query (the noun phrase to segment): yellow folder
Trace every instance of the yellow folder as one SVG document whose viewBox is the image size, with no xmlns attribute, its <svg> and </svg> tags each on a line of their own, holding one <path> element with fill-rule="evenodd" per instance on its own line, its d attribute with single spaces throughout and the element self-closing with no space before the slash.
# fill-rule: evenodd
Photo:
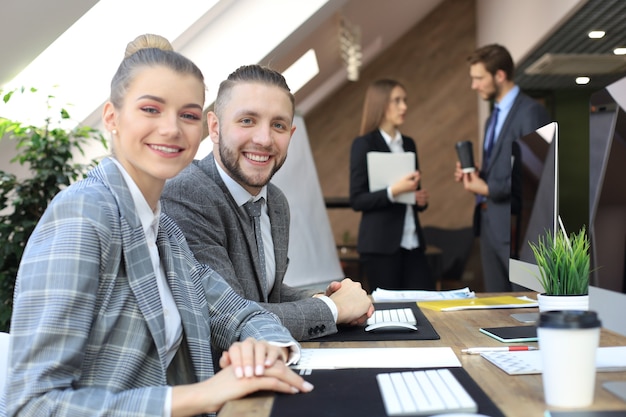
<svg viewBox="0 0 626 417">
<path fill-rule="evenodd" d="M 418 302 L 418 307 L 439 311 L 453 311 L 471 309 L 513 308 L 538 307 L 537 301 L 533 299 L 524 296 L 520 297 L 510 296 L 481 297 L 462 299 L 450 299 Z"/>
</svg>

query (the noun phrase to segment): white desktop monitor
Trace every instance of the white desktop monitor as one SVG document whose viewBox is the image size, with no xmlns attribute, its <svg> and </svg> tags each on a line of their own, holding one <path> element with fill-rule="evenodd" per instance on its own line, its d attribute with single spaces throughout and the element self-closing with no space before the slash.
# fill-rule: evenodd
<svg viewBox="0 0 626 417">
<path fill-rule="evenodd" d="M 626 84 L 626 77 L 614 89 L 613 85 L 592 95 L 590 101 L 589 172 L 589 233 L 591 241 L 591 261 L 592 269 L 591 282 L 594 286 L 623 293 L 626 292 L 626 196 L 624 184 L 626 160 Z"/>
<path fill-rule="evenodd" d="M 590 104 L 589 169 L 590 173 L 589 182 L 589 230 L 591 241 L 591 264 L 590 309 L 596 311 L 604 327 L 626 336 L 626 321 L 624 317 L 626 310 L 626 193 L 624 193 L 624 168 L 626 164 L 626 77 L 591 95 Z"/>
<path fill-rule="evenodd" d="M 509 278 L 510 282 L 526 289 L 540 293 L 544 293 L 544 289 L 537 277 L 539 276 L 539 268 L 536 264 L 519 260 L 510 257 L 509 262 Z"/>
<path fill-rule="evenodd" d="M 514 143 L 512 159 L 513 172 L 512 177 L 511 256 L 509 262 L 509 279 L 511 283 L 524 288 L 543 293 L 543 288 L 537 278 L 539 273 L 529 242 L 537 243 L 539 236 L 544 235 L 548 229 L 554 236 L 558 226 L 559 201 L 558 148 L 558 123 L 552 122 L 519 139 Z"/>
<path fill-rule="evenodd" d="M 592 264 L 589 306 L 590 310 L 596 311 L 604 327 L 615 332 L 626 335 L 626 322 L 623 318 L 626 311 L 626 236 L 626 195 L 623 191 L 623 174 L 626 163 L 626 77 L 591 96 L 590 111 L 590 161 L 589 202 L 590 206 L 589 232 L 591 239 L 591 256 Z M 510 258 L 510 282 L 540 293 L 544 291 L 535 276 L 539 270 L 532 258 L 522 258 L 522 245 L 519 258 Z M 545 186 L 544 190 L 553 190 L 552 195 L 534 201 L 533 212 L 558 213 L 558 151 L 554 156 L 554 175 L 542 177 L 541 181 L 551 184 Z M 552 227 L 558 216 L 551 218 L 548 214 L 541 227 Z M 606 256 L 611 250 L 620 249 L 618 256 Z M 558 150 L 558 129 L 555 129 L 555 149 Z M 530 238 L 526 232 L 525 245 Z M 604 227 L 610 218 L 610 227 Z"/>
<path fill-rule="evenodd" d="M 624 318 L 626 307 L 626 195 L 624 191 L 624 168 L 626 164 L 626 77 L 625 77 L 591 96 L 590 103 L 590 158 L 589 199 L 592 274 L 591 279 L 592 284 L 589 289 L 589 309 L 597 312 L 603 327 L 626 336 L 626 322 Z M 626 402 L 626 381 L 613 381 L 602 385 Z"/>
</svg>

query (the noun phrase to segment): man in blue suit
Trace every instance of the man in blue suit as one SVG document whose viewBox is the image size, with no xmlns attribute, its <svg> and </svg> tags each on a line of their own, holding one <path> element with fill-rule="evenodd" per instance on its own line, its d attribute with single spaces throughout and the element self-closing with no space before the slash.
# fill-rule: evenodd
<svg viewBox="0 0 626 417">
<path fill-rule="evenodd" d="M 455 180 L 463 183 L 465 189 L 476 195 L 476 205 L 474 219 L 474 229 L 480 237 L 480 244 L 485 290 L 489 292 L 500 292 L 511 291 L 508 273 L 511 235 L 510 231 L 511 211 L 512 155 L 513 142 L 551 121 L 548 112 L 540 103 L 521 92 L 519 87 L 514 83 L 514 65 L 510 53 L 502 45 L 492 44 L 477 49 L 468 59 L 470 66 L 471 87 L 484 100 L 493 102 L 493 111 L 486 123 L 481 169 L 471 173 L 463 173 L 457 161 Z"/>
</svg>

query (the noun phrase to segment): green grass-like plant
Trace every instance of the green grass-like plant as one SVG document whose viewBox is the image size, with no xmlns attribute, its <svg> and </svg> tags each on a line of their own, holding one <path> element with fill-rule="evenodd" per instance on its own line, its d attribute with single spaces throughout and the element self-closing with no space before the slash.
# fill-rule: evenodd
<svg viewBox="0 0 626 417">
<path fill-rule="evenodd" d="M 107 149 L 107 143 L 101 132 L 88 126 L 63 127 L 64 123 L 71 120 L 69 113 L 63 108 L 52 105 L 56 97 L 49 95 L 42 104 L 48 108 L 50 116 L 40 126 L 5 118 L 0 114 L 0 140 L 14 142 L 16 154 L 9 163 L 27 168 L 28 174 L 21 178 L 0 166 L 0 331 L 9 331 L 12 311 L 13 295 L 18 268 L 27 241 L 48 204 L 57 193 L 85 175 L 98 162 L 94 160 L 84 163 L 74 162 L 75 156 L 84 155 L 82 147 L 101 143 L 103 151 Z M 37 93 L 36 89 L 21 88 L 6 92 L 0 91 L 0 100 L 8 104 L 14 93 L 22 94 Z"/>
<path fill-rule="evenodd" d="M 549 230 L 545 235 L 539 237 L 537 244 L 529 243 L 540 271 L 540 276 L 537 277 L 544 289 L 546 295 L 584 295 L 588 294 L 590 267 L 590 244 L 584 225 L 579 232 L 570 234 L 569 238 L 563 229 L 559 229 L 554 237 Z"/>
</svg>

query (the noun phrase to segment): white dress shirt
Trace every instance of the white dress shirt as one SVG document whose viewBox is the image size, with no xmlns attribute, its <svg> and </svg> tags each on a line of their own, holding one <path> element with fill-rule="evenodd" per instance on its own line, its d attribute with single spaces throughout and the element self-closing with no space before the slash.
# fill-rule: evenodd
<svg viewBox="0 0 626 417">
<path fill-rule="evenodd" d="M 114 157 L 112 159 L 118 167 L 129 189 L 143 228 L 149 248 L 150 257 L 156 277 L 159 294 L 163 308 L 165 332 L 166 352 L 166 365 L 168 366 L 174 357 L 179 347 L 182 340 L 182 326 L 181 317 L 174 300 L 172 293 L 165 277 L 164 269 L 161 263 L 156 242 L 158 230 L 160 213 L 161 209 L 160 202 L 157 202 L 157 209 L 153 212 L 142 193 L 132 178 L 120 163 Z M 169 387 L 164 406 L 164 417 L 171 417 L 172 388 Z"/>
<path fill-rule="evenodd" d="M 267 285 L 266 292 L 269 295 L 275 283 L 275 273 L 276 269 L 273 240 L 271 233 L 271 226 L 267 206 L 268 202 L 267 197 L 267 188 L 265 185 L 256 196 L 253 196 L 238 183 L 228 175 L 216 161 L 215 163 L 219 174 L 237 205 L 243 210 L 243 205 L 249 201 L 255 201 L 262 197 L 265 199 L 265 204 L 263 204 L 261 212 L 261 229 L 265 256 L 266 274 Z M 323 301 L 324 301 L 331 311 L 335 322 L 337 322 L 338 316 L 338 310 L 334 302 L 328 297 L 324 295 L 315 295 Z"/>
<path fill-rule="evenodd" d="M 405 249 L 410 250 L 419 247 L 419 243 L 416 228 L 412 205 L 407 204 L 402 238 L 400 246 Z M 401 153 L 405 152 L 402 143 L 402 134 L 397 129 L 393 138 L 380 128 L 379 130 L 390 149 L 392 153 Z M 395 202 L 395 200 L 391 192 L 391 187 L 387 187 L 387 191 L 388 197 L 390 201 Z"/>
</svg>

